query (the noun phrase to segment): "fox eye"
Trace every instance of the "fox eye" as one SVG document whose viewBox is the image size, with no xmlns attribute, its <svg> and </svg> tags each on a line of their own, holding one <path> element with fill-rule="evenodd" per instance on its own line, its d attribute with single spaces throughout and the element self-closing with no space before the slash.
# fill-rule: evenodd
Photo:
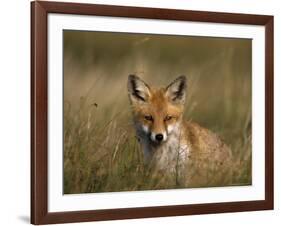
<svg viewBox="0 0 281 226">
<path fill-rule="evenodd" d="M 168 121 L 172 119 L 172 116 L 168 115 L 167 115 L 164 120 L 164 121 Z"/>
<path fill-rule="evenodd" d="M 145 115 L 144 118 L 148 121 L 153 121 L 153 117 L 150 115 Z"/>
</svg>

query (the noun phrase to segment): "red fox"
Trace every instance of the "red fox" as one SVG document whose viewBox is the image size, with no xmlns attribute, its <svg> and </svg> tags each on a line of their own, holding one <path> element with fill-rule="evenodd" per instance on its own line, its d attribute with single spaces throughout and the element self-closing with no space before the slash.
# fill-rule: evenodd
<svg viewBox="0 0 281 226">
<path fill-rule="evenodd" d="M 192 156 L 211 159 L 212 162 L 216 161 L 218 165 L 224 164 L 231 159 L 231 151 L 229 147 L 221 141 L 219 137 L 214 133 L 206 129 L 201 127 L 196 123 L 183 120 L 183 115 L 186 96 L 187 82 L 185 76 L 180 76 L 165 88 L 157 88 L 151 87 L 135 75 L 129 75 L 128 80 L 128 93 L 132 108 L 134 124 L 137 136 L 144 154 L 144 158 L 145 162 L 154 162 L 157 168 L 162 170 L 169 169 L 169 172 L 177 166 L 185 166 L 187 162 L 192 161 Z"/>
</svg>

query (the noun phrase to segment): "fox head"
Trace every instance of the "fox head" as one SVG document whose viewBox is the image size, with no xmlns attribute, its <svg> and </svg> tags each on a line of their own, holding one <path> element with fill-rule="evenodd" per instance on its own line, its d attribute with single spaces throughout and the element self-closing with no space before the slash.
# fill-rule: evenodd
<svg viewBox="0 0 281 226">
<path fill-rule="evenodd" d="M 184 107 L 186 92 L 186 88 L 187 84 L 185 76 L 180 76 L 165 88 L 155 88 L 151 87 L 138 77 L 135 75 L 129 75 L 128 80 L 128 92 L 133 111 L 134 121 L 137 128 L 137 132 L 142 136 L 145 136 L 154 144 L 158 145 L 164 142 L 168 139 L 169 135 L 179 129 L 180 122 L 182 118 Z"/>
</svg>

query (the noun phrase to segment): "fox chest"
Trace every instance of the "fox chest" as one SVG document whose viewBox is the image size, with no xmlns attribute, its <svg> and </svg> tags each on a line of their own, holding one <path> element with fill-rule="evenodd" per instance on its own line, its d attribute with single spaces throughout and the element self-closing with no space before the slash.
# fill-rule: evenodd
<svg viewBox="0 0 281 226">
<path fill-rule="evenodd" d="M 151 157 L 154 163 L 158 169 L 162 170 L 167 169 L 170 171 L 182 166 L 187 162 L 189 153 L 190 151 L 188 146 L 185 142 L 181 141 L 175 137 L 171 136 L 164 144 L 157 148 L 153 150 L 152 156 Z"/>
<path fill-rule="evenodd" d="M 153 162 L 153 166 L 154 164 L 158 170 L 164 170 L 168 169 L 169 171 L 173 171 L 176 167 L 181 166 L 182 166 L 187 162 L 190 149 L 188 145 L 183 141 L 180 141 L 177 136 L 172 136 L 167 140 L 168 141 L 157 147 L 153 147 L 148 143 L 144 140 L 142 140 L 142 147 L 144 152 L 144 156 L 145 162 Z"/>
</svg>

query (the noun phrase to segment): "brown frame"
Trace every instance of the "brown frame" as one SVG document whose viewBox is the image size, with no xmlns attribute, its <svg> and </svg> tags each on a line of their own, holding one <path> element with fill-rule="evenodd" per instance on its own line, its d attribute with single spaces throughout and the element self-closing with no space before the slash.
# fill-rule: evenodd
<svg viewBox="0 0 281 226">
<path fill-rule="evenodd" d="M 273 209 L 273 100 L 273 16 L 240 14 L 195 11 L 151 8 L 130 7 L 86 4 L 54 2 L 36 1 L 31 3 L 31 224 L 43 224 L 105 220 L 173 216 L 243 211 L 264 210 Z M 266 130 L 265 139 L 265 200 L 219 203 L 166 206 L 99 210 L 60 212 L 48 212 L 47 164 L 48 146 L 48 117 L 47 113 L 48 107 L 48 91 L 47 82 L 48 78 L 47 69 L 47 17 L 48 13 L 76 14 L 85 15 L 112 16 L 118 17 L 141 18 L 186 21 L 238 24 L 260 25 L 265 26 L 265 88 L 266 92 L 265 97 L 265 126 Z"/>
</svg>

